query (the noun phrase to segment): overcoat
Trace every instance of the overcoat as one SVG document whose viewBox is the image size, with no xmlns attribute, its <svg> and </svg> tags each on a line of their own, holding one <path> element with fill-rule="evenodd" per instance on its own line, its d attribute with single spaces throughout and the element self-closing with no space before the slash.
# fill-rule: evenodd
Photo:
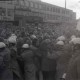
<svg viewBox="0 0 80 80">
<path fill-rule="evenodd" d="M 11 61 L 10 63 L 11 58 L 10 55 L 10 51 L 7 49 L 3 49 L 5 50 L 0 51 L 0 80 L 13 80 L 13 75 L 11 69 L 11 63 L 10 65 Z"/>
</svg>

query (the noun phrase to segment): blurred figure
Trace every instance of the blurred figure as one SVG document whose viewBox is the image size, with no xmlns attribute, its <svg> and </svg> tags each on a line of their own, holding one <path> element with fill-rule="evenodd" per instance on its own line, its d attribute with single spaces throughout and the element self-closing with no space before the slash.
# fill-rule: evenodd
<svg viewBox="0 0 80 80">
<path fill-rule="evenodd" d="M 10 53 L 11 52 L 7 49 L 5 44 L 3 43 L 1 37 L 0 39 L 0 80 L 13 80 L 13 75 L 11 69 L 11 64 L 10 59 L 11 61 Z"/>
<path fill-rule="evenodd" d="M 23 44 L 22 48 L 22 52 L 23 52 L 21 55 L 22 58 L 24 63 L 24 80 L 36 80 L 35 74 L 35 70 L 34 59 L 34 55 L 32 51 L 31 52 L 30 48 L 28 44 Z"/>
<path fill-rule="evenodd" d="M 71 42 L 73 45 L 73 54 L 71 59 L 70 60 L 68 68 L 66 75 L 66 76 L 65 80 L 80 80 L 80 38 L 73 38 L 71 41 Z"/>
<path fill-rule="evenodd" d="M 40 45 L 40 49 L 41 59 L 41 69 L 43 77 L 43 80 L 55 80 L 56 68 L 57 64 L 56 63 L 56 58 L 54 56 L 53 49 L 51 52 L 51 48 L 52 42 L 49 40 L 51 39 L 45 39 L 45 41 L 44 39 Z"/>
<path fill-rule="evenodd" d="M 13 74 L 13 80 L 23 80 L 21 74 L 19 65 L 17 59 L 18 55 L 17 54 L 16 41 L 16 37 L 11 36 L 10 38 L 9 36 L 9 40 L 8 38 L 10 52 L 11 54 L 10 53 L 11 57 L 11 67 Z"/>
<path fill-rule="evenodd" d="M 60 80 L 60 77 L 61 79 L 64 72 L 64 67 L 65 69 L 64 65 L 63 58 L 62 56 L 64 52 L 64 42 L 62 41 L 58 41 L 56 44 L 57 51 L 56 52 L 58 56 L 57 63 L 57 71 L 56 80 Z"/>
<path fill-rule="evenodd" d="M 30 37 L 32 41 L 32 45 L 35 47 L 37 47 L 37 42 L 38 40 L 36 36 L 35 35 L 31 35 Z"/>
</svg>

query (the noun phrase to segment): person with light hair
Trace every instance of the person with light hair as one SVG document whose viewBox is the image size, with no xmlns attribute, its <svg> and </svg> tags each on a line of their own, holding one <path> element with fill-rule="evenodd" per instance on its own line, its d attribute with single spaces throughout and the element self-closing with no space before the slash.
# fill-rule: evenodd
<svg viewBox="0 0 80 80">
<path fill-rule="evenodd" d="M 23 80 L 21 73 L 20 67 L 17 60 L 18 57 L 16 45 L 17 44 L 16 39 L 17 38 L 12 36 L 8 38 L 9 47 L 11 59 L 11 68 L 13 75 L 13 80 Z"/>
<path fill-rule="evenodd" d="M 73 54 L 71 59 L 70 60 L 68 68 L 66 75 L 65 80 L 80 80 L 80 38 L 75 38 L 71 40 L 71 42 L 73 45 Z"/>
<path fill-rule="evenodd" d="M 61 36 L 56 39 L 59 41 L 65 41 L 66 37 L 65 39 L 65 36 Z"/>
<path fill-rule="evenodd" d="M 64 42 L 63 41 L 59 41 L 55 44 L 60 45 L 64 45 Z"/>
<path fill-rule="evenodd" d="M 23 44 L 22 47 L 22 52 L 21 57 L 24 64 L 23 63 L 24 68 L 23 66 L 24 72 L 23 76 L 24 74 L 24 80 L 36 80 L 35 70 L 34 59 L 34 54 L 32 50 L 30 48 L 29 44 Z"/>
<path fill-rule="evenodd" d="M 10 51 L 6 46 L 6 44 L 5 44 L 3 39 L 0 38 L 0 80 L 13 80 L 13 75 L 11 69 L 11 65 L 10 67 L 11 63 L 10 65 L 11 58 L 10 55 Z"/>
<path fill-rule="evenodd" d="M 57 49 L 56 53 L 58 57 L 57 60 L 57 69 L 56 67 L 57 71 L 56 76 L 56 80 L 60 80 L 61 79 L 64 72 L 64 68 L 65 68 L 63 60 L 64 58 L 63 59 L 64 51 L 64 45 L 65 45 L 63 41 L 57 41 L 56 46 L 56 51 Z"/>
<path fill-rule="evenodd" d="M 77 36 L 73 35 L 72 34 L 71 39 L 76 38 L 76 37 Z"/>
</svg>

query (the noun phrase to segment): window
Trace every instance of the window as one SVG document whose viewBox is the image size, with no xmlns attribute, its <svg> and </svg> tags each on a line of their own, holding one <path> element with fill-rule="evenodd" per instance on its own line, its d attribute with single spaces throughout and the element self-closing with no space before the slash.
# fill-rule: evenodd
<svg viewBox="0 0 80 80">
<path fill-rule="evenodd" d="M 34 4 L 35 8 L 39 8 L 38 4 Z"/>
<path fill-rule="evenodd" d="M 29 2 L 25 0 L 25 3 L 28 8 L 29 6 Z"/>
<path fill-rule="evenodd" d="M 53 11 L 53 8 L 51 6 L 51 11 Z"/>
<path fill-rule="evenodd" d="M 41 6 L 44 8 L 41 9 L 46 10 L 46 6 L 45 5 Z"/>
<path fill-rule="evenodd" d="M 39 5 L 39 9 L 42 9 L 42 5 L 40 3 Z"/>
<path fill-rule="evenodd" d="M 12 1 L 7 1 L 7 3 L 12 4 L 14 2 Z"/>
<path fill-rule="evenodd" d="M 4 8 L 0 8 L 0 15 L 2 16 L 6 16 L 6 9 Z"/>
<path fill-rule="evenodd" d="M 32 7 L 33 9 L 34 5 L 33 2 L 30 2 L 30 7 Z"/>
<path fill-rule="evenodd" d="M 60 9 L 58 8 L 57 7 L 57 12 L 60 13 Z"/>
<path fill-rule="evenodd" d="M 13 10 L 12 9 L 8 9 L 8 16 L 12 16 L 13 14 Z"/>
<path fill-rule="evenodd" d="M 21 0 L 19 1 L 20 5 L 24 6 L 24 2 L 25 1 Z"/>
<path fill-rule="evenodd" d="M 62 10 L 62 13 L 65 14 L 65 10 Z"/>
<path fill-rule="evenodd" d="M 45 8 L 48 10 L 46 11 L 49 11 L 49 7 Z"/>
<path fill-rule="evenodd" d="M 60 13 L 60 9 L 58 8 L 56 8 L 56 12 L 59 13 Z"/>
<path fill-rule="evenodd" d="M 66 14 L 69 14 L 69 11 L 66 11 Z"/>
<path fill-rule="evenodd" d="M 55 12 L 56 11 L 54 6 L 53 8 L 53 12 Z"/>
</svg>

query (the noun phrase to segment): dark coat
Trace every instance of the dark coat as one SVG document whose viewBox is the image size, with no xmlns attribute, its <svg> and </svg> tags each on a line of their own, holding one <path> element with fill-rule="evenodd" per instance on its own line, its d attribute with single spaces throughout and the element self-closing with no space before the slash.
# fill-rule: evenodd
<svg viewBox="0 0 80 80">
<path fill-rule="evenodd" d="M 58 48 L 57 54 L 59 55 L 57 61 L 57 72 L 56 76 L 57 76 L 56 80 L 58 80 L 63 77 L 61 76 L 65 73 L 66 73 L 68 67 L 69 61 L 72 56 L 72 52 L 70 46 L 68 45 L 66 46 L 64 46 L 62 50 L 60 47 L 60 51 Z"/>
<path fill-rule="evenodd" d="M 41 65 L 41 70 L 44 71 L 56 71 L 56 67 L 57 65 L 56 60 L 53 56 L 55 55 L 53 54 L 49 55 L 48 52 L 42 54 L 46 54 L 42 56 Z"/>
<path fill-rule="evenodd" d="M 30 50 L 25 50 L 21 55 L 22 58 L 24 62 L 24 74 L 25 80 L 35 80 L 35 70 L 34 59 L 34 55 L 32 51 Z"/>
<path fill-rule="evenodd" d="M 4 51 L 0 51 L 0 80 L 13 80 L 13 75 L 11 69 L 10 62 L 11 58 L 10 55 L 10 51 L 7 49 L 2 50 Z"/>
<path fill-rule="evenodd" d="M 13 74 L 13 76 L 14 80 L 22 80 L 21 72 L 17 59 L 17 49 L 15 47 L 11 47 L 13 48 L 10 48 L 11 56 L 11 67 Z"/>
<path fill-rule="evenodd" d="M 80 51 L 78 52 L 76 52 L 76 54 L 72 56 L 71 60 L 70 60 L 68 69 L 67 73 L 66 78 L 65 80 L 80 80 Z"/>
</svg>

